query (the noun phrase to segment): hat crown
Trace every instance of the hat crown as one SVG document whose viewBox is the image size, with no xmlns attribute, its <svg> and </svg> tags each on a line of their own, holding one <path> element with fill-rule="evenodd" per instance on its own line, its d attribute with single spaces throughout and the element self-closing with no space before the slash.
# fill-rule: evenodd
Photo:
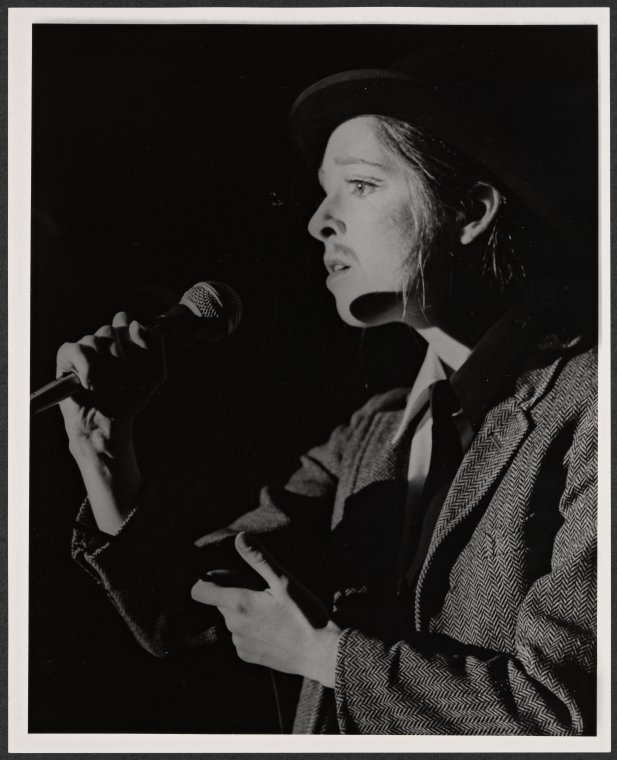
<svg viewBox="0 0 617 760">
<path fill-rule="evenodd" d="M 396 71 L 426 83 L 469 86 L 472 81 L 479 79 L 498 81 L 502 76 L 500 69 L 504 68 L 508 57 L 505 52 L 478 48 L 471 50 L 461 46 L 436 47 L 419 49 L 398 60 L 388 67 L 391 71 Z"/>
<path fill-rule="evenodd" d="M 593 237 L 597 224 L 597 41 L 585 33 L 575 56 L 553 45 L 525 45 L 525 36 L 520 36 L 518 45 L 503 50 L 468 44 L 418 48 L 386 69 L 347 71 L 322 80 L 305 90 L 295 102 L 290 115 L 291 132 L 298 148 L 315 172 L 330 134 L 340 123 L 360 115 L 374 114 L 399 119 L 428 131 L 487 167 L 488 173 L 570 242 L 576 237 L 582 245 Z"/>
<path fill-rule="evenodd" d="M 597 70 L 595 50 L 585 48 L 577 55 L 569 56 L 567 49 L 558 50 L 553 46 L 538 46 L 534 49 L 518 46 L 496 48 L 483 45 L 458 44 L 418 48 L 390 65 L 389 69 L 428 83 L 436 83 L 469 87 L 500 83 L 506 86 L 530 86 L 554 87 L 561 82 L 572 85 L 589 84 L 596 76 Z"/>
</svg>

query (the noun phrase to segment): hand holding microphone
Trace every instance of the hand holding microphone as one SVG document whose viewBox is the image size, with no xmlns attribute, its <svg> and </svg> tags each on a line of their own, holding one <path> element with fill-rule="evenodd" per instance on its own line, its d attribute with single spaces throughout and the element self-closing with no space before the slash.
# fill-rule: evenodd
<svg viewBox="0 0 617 760">
<path fill-rule="evenodd" d="M 232 288 L 222 283 L 200 282 L 189 289 L 176 306 L 158 317 L 147 327 L 129 318 L 125 311 L 116 314 L 111 325 L 106 325 L 75 343 L 65 343 L 57 353 L 57 379 L 32 395 L 31 408 L 36 412 L 62 401 L 61 408 L 67 424 L 67 432 L 89 436 L 102 416 L 111 420 L 132 419 L 140 412 L 166 377 L 164 340 L 177 335 L 196 332 L 207 340 L 217 340 L 230 334 L 237 326 L 241 318 L 242 310 L 240 299 Z"/>
<path fill-rule="evenodd" d="M 117 313 L 110 325 L 106 325 L 75 343 L 64 343 L 57 355 L 57 379 L 31 395 L 31 411 L 39 411 L 60 402 L 71 451 L 80 469 L 99 529 L 114 535 L 122 526 L 141 484 L 141 477 L 132 442 L 133 420 L 166 378 L 164 339 L 180 334 L 196 332 L 208 340 L 217 340 L 231 333 L 239 323 L 242 311 L 240 300 L 232 289 L 222 283 L 198 283 L 185 293 L 179 304 L 157 318 L 147 327 L 133 320 L 124 312 Z"/>
<path fill-rule="evenodd" d="M 163 339 L 159 332 L 145 327 L 130 318 L 126 312 L 119 312 L 114 317 L 111 325 L 104 325 L 93 334 L 85 336 L 76 342 L 63 344 L 57 353 L 57 375 L 62 381 L 56 385 L 64 395 L 71 394 L 59 402 L 72 450 L 77 445 L 91 446 L 97 451 L 103 451 L 115 427 L 131 421 L 144 407 L 155 392 L 164 382 L 166 375 L 166 365 Z M 71 386 L 64 380 L 71 377 Z M 46 387 L 55 390 L 53 383 Z"/>
<path fill-rule="evenodd" d="M 215 282 L 200 282 L 188 290 L 177 305 L 164 314 L 158 316 L 151 325 L 145 327 L 136 323 L 129 328 L 130 321 L 123 311 L 116 316 L 116 323 L 101 328 L 92 336 L 87 336 L 77 343 L 62 346 L 58 355 L 58 378 L 31 395 L 31 412 L 36 414 L 75 394 L 82 388 L 92 390 L 91 378 L 85 376 L 89 367 L 87 356 L 97 358 L 106 353 L 119 360 L 133 344 L 146 348 L 143 344 L 150 332 L 166 338 L 185 333 L 197 333 L 207 340 L 217 340 L 230 334 L 239 324 L 242 314 L 242 304 L 236 292 L 226 284 Z M 121 363 L 116 362 L 116 371 Z M 134 351 L 133 357 L 139 356 Z"/>
</svg>

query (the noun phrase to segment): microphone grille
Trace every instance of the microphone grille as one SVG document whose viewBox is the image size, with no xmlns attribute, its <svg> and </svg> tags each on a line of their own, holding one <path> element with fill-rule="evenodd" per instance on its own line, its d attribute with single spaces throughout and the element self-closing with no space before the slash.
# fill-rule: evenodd
<svg viewBox="0 0 617 760">
<path fill-rule="evenodd" d="M 227 320 L 227 335 L 231 334 L 237 327 L 241 320 L 243 311 L 241 299 L 233 288 L 224 283 L 214 281 L 204 282 L 197 283 L 184 293 L 179 303 L 186 306 L 198 316 L 208 319 L 222 318 Z"/>
</svg>

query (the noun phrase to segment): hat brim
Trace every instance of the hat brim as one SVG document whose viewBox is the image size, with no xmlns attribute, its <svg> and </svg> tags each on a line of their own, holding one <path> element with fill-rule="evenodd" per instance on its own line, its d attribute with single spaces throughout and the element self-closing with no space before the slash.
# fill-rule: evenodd
<svg viewBox="0 0 617 760">
<path fill-rule="evenodd" d="M 398 119 L 422 128 L 466 154 L 487 170 L 487 174 L 507 189 L 555 231 L 567 238 L 585 238 L 597 225 L 596 208 L 594 204 L 596 156 L 589 134 L 581 130 L 574 111 L 561 115 L 558 110 L 565 103 L 557 86 L 542 108 L 538 100 L 547 96 L 540 88 L 530 93 L 527 83 L 521 81 L 518 93 L 512 93 L 511 101 L 515 104 L 525 97 L 530 105 L 524 114 L 514 113 L 512 118 L 492 106 L 504 100 L 503 85 L 497 81 L 487 86 L 476 100 L 468 97 L 469 89 L 443 85 L 389 69 L 364 69 L 344 72 L 322 79 L 302 92 L 293 105 L 289 116 L 292 139 L 310 171 L 317 173 L 330 135 L 336 127 L 350 119 L 365 115 L 380 115 Z M 577 102 L 569 89 L 568 102 Z M 560 123 L 559 133 L 553 123 Z"/>
</svg>

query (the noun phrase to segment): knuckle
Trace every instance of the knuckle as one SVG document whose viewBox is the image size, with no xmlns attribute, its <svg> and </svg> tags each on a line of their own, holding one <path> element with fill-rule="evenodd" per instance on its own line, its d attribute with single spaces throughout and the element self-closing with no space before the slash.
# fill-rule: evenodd
<svg viewBox="0 0 617 760">
<path fill-rule="evenodd" d="M 113 316 L 112 323 L 114 327 L 126 325 L 130 322 L 130 317 L 128 313 L 124 310 L 120 310 Z"/>
<path fill-rule="evenodd" d="M 253 558 L 255 562 L 261 565 L 268 565 L 267 559 L 263 551 L 258 548 L 253 548 L 252 551 Z"/>
<path fill-rule="evenodd" d="M 246 592 L 242 591 L 238 595 L 235 604 L 235 610 L 238 614 L 242 615 L 246 615 L 250 613 L 252 605 L 251 604 L 251 598 Z"/>
<path fill-rule="evenodd" d="M 95 336 L 97 337 L 110 338 L 114 338 L 114 328 L 110 325 L 103 325 L 96 331 Z"/>
<path fill-rule="evenodd" d="M 250 629 L 250 625 L 248 623 L 246 615 L 234 615 L 232 623 L 234 633 L 239 635 L 243 635 Z"/>
<path fill-rule="evenodd" d="M 229 620 L 224 614 L 223 616 L 225 624 L 225 625 L 228 631 L 233 634 L 234 632 L 234 628 L 232 624 Z"/>
<path fill-rule="evenodd" d="M 79 340 L 76 345 L 82 349 L 85 347 L 90 348 L 97 349 L 99 344 L 96 337 L 93 335 L 86 335 Z"/>
<path fill-rule="evenodd" d="M 124 356 L 124 350 L 120 341 L 121 340 L 115 340 L 109 344 L 109 352 L 114 358 L 119 359 Z"/>
<path fill-rule="evenodd" d="M 192 599 L 201 603 L 203 594 L 202 586 L 203 582 L 199 579 L 192 587 L 190 593 Z"/>
<path fill-rule="evenodd" d="M 136 320 L 132 320 L 128 326 L 128 333 L 130 337 L 134 342 L 141 343 L 143 342 L 143 335 L 145 328 Z"/>
<path fill-rule="evenodd" d="M 58 350 L 58 355 L 67 353 L 71 351 L 74 345 L 73 343 L 69 342 L 63 342 L 60 346 Z"/>
<path fill-rule="evenodd" d="M 59 365 L 63 364 L 66 362 L 70 362 L 75 353 L 76 348 L 74 343 L 64 342 L 59 348 L 56 355 L 56 360 Z"/>
<path fill-rule="evenodd" d="M 254 650 L 251 649 L 244 646 L 240 646 L 237 650 L 238 657 L 244 662 L 254 664 L 258 664 L 258 657 Z"/>
</svg>

